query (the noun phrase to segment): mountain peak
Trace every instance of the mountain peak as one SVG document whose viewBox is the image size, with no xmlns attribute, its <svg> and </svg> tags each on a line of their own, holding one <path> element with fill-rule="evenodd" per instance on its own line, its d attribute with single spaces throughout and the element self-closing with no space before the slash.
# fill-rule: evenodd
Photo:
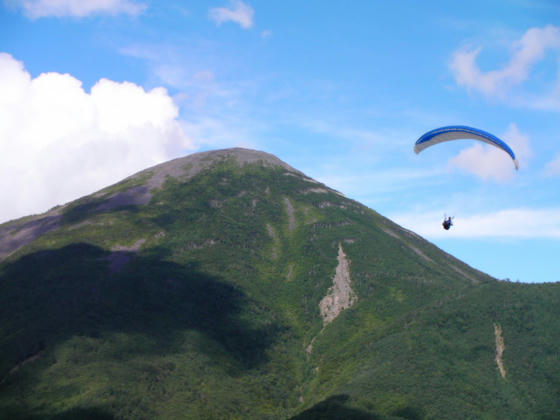
<svg viewBox="0 0 560 420">
<path fill-rule="evenodd" d="M 140 177 L 150 173 L 152 174 L 148 183 L 149 189 L 157 188 L 161 186 L 167 177 L 189 179 L 206 169 L 217 163 L 229 160 L 236 162 L 239 166 L 243 166 L 247 164 L 260 164 L 267 167 L 280 167 L 290 172 L 303 176 L 305 175 L 273 155 L 265 152 L 251 149 L 237 147 L 201 152 L 192 154 L 157 165 L 140 172 L 131 177 Z"/>
<path fill-rule="evenodd" d="M 271 154 L 261 151 L 236 147 L 195 153 L 159 164 L 136 173 L 113 185 L 107 187 L 91 195 L 54 208 L 43 214 L 25 218 L 0 225 L 0 262 L 15 251 L 28 244 L 45 234 L 59 229 L 63 213 L 81 203 L 96 203 L 93 207 L 93 213 L 102 211 L 106 212 L 120 207 L 134 205 L 145 205 L 149 203 L 155 190 L 162 187 L 166 180 L 170 178 L 180 179 L 182 183 L 188 181 L 197 175 L 217 164 L 224 162 L 234 162 L 241 167 L 250 164 L 282 168 L 292 174 L 302 177 L 308 181 L 313 181 L 301 172 Z"/>
</svg>

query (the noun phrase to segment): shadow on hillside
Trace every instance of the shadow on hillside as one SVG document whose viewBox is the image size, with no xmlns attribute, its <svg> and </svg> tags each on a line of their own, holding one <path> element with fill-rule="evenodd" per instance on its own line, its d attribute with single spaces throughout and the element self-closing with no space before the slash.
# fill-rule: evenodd
<svg viewBox="0 0 560 420">
<path fill-rule="evenodd" d="M 4 267 L 0 274 L 0 319 L 3 330 L 0 378 L 44 349 L 48 350 L 73 336 L 98 337 L 114 333 L 131 333 L 145 338 L 133 349 L 127 348 L 118 356 L 120 360 L 146 353 L 163 354 L 184 351 L 185 332 L 195 331 L 200 342 L 196 351 L 223 358 L 224 354 L 232 358 L 237 369 L 251 369 L 265 361 L 265 351 L 278 334 L 278 326 L 267 320 L 269 314 L 258 312 L 242 292 L 219 278 L 200 272 L 196 264 L 185 266 L 166 261 L 163 250 L 156 250 L 147 256 L 126 252 L 110 252 L 88 244 L 73 244 L 57 250 L 43 251 L 28 255 Z M 252 312 L 242 311 L 251 306 Z"/>
<path fill-rule="evenodd" d="M 13 420 L 77 420 L 75 419 L 84 420 L 114 420 L 116 417 L 100 408 L 73 408 L 59 414 L 50 416 L 48 415 L 39 415 L 21 414 L 16 411 L 2 414 L 7 416 L 2 418 Z"/>
<path fill-rule="evenodd" d="M 55 416 L 51 417 L 52 420 L 77 420 L 75 419 L 84 420 L 112 420 L 117 418 L 109 413 L 99 408 L 73 408 Z"/>
<path fill-rule="evenodd" d="M 79 223 L 96 214 L 118 211 L 125 211 L 134 212 L 138 211 L 138 206 L 149 202 L 150 198 L 150 193 L 148 187 L 141 185 L 137 185 L 117 192 L 108 196 L 97 197 L 89 196 L 79 200 L 63 212 L 61 221 L 62 225 Z"/>
<path fill-rule="evenodd" d="M 362 410 L 345 406 L 345 405 L 349 399 L 348 395 L 340 394 L 342 395 L 334 395 L 328 398 L 296 416 L 291 418 L 291 420 L 337 420 L 341 419 L 358 420 L 379 420 L 384 418 L 378 415 L 366 412 Z"/>
<path fill-rule="evenodd" d="M 346 406 L 350 397 L 344 394 L 331 396 L 307 410 L 289 420 L 337 420 L 341 419 L 356 420 L 380 420 L 389 418 L 394 419 L 420 420 L 424 418 L 422 411 L 423 410 L 408 406 L 404 408 L 395 411 L 389 416 L 372 413 L 367 412 L 359 409 Z"/>
</svg>

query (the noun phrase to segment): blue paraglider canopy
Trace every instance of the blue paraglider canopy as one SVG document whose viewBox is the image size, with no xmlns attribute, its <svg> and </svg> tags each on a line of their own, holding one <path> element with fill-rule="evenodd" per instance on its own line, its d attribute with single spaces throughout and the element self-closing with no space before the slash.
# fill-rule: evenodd
<svg viewBox="0 0 560 420">
<path fill-rule="evenodd" d="M 504 141 L 493 135 L 480 129 L 464 126 L 456 126 L 448 126 L 435 129 L 428 132 L 421 136 L 416 142 L 414 146 L 414 150 L 417 154 L 429 147 L 436 144 L 448 141 L 462 139 L 472 139 L 479 140 L 496 147 L 507 153 L 512 159 L 517 171 L 519 165 L 514 152 Z"/>
</svg>

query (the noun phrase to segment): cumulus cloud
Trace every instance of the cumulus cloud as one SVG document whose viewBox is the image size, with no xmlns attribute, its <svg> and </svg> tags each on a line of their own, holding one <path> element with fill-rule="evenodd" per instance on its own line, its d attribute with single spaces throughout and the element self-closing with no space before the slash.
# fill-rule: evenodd
<svg viewBox="0 0 560 420">
<path fill-rule="evenodd" d="M 7 53 L 0 53 L 0 147 L 0 222 L 33 213 L 42 212 L 55 205 L 64 203 L 109 185 L 142 169 L 180 155 L 194 146 L 177 119 L 179 110 L 164 88 L 155 88 L 149 91 L 129 82 L 120 83 L 104 79 L 97 82 L 88 94 L 83 88 L 81 81 L 68 74 L 44 73 L 33 79 L 21 63 Z"/>
<path fill-rule="evenodd" d="M 473 48 L 463 48 L 455 51 L 449 64 L 458 85 L 471 89 L 477 90 L 489 96 L 503 96 L 513 87 L 522 83 L 527 79 L 534 64 L 543 58 L 547 50 L 560 47 L 560 27 L 549 25 L 542 28 L 532 28 L 527 31 L 520 40 L 516 41 L 512 46 L 512 53 L 510 61 L 502 68 L 485 72 L 480 69 L 476 61 L 482 49 L 481 47 Z"/>
<path fill-rule="evenodd" d="M 230 0 L 230 8 L 224 7 L 220 7 L 214 8 L 209 11 L 209 17 L 219 25 L 225 22 L 233 22 L 238 24 L 243 28 L 247 29 L 253 26 L 254 9 L 248 5 L 239 0 Z"/>
<path fill-rule="evenodd" d="M 477 142 L 472 146 L 463 150 L 455 157 L 450 160 L 450 166 L 464 170 L 485 180 L 492 179 L 499 181 L 505 181 L 515 176 L 515 169 L 510 157 L 502 150 L 492 146 Z M 520 170 L 527 166 L 532 154 L 529 137 L 520 131 L 516 124 L 511 123 L 502 138 L 514 151 L 519 162 Z"/>
<path fill-rule="evenodd" d="M 107 14 L 111 15 L 124 14 L 135 16 L 143 12 L 146 8 L 145 4 L 138 3 L 133 0 L 22 0 L 19 2 L 12 0 L 6 0 L 22 8 L 26 16 L 32 19 L 36 19 L 46 17 L 64 17 L 68 16 L 81 18 L 93 14 Z"/>
<path fill-rule="evenodd" d="M 481 213 L 468 216 L 457 216 L 452 229 L 448 231 L 444 231 L 441 226 L 441 214 L 434 212 L 428 213 L 400 214 L 389 217 L 400 224 L 423 236 L 430 238 L 446 237 L 457 238 L 520 238 L 524 239 L 537 238 L 560 238 L 560 208 L 533 209 L 529 208 L 514 208 L 488 213 Z"/>
</svg>

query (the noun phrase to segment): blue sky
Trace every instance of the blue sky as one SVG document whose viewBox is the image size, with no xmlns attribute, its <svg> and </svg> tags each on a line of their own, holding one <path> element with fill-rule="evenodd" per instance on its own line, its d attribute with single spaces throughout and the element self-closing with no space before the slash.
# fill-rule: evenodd
<svg viewBox="0 0 560 420">
<path fill-rule="evenodd" d="M 555 0 L 494 0 L 462 2 L 430 1 L 420 2 L 248 0 L 165 1 L 145 0 L 0 0 L 0 160 L 1 222 L 48 209 L 104 187 L 146 167 L 193 152 L 239 146 L 271 152 L 298 169 L 418 233 L 469 264 L 496 277 L 527 282 L 560 281 L 560 130 L 560 4 Z M 427 130 L 450 124 L 470 125 L 490 132 L 510 143 L 521 163 L 517 173 L 505 153 L 468 141 L 446 143 L 414 155 L 413 142 Z M 442 214 L 455 215 L 455 226 L 449 232 L 441 229 Z"/>
</svg>

